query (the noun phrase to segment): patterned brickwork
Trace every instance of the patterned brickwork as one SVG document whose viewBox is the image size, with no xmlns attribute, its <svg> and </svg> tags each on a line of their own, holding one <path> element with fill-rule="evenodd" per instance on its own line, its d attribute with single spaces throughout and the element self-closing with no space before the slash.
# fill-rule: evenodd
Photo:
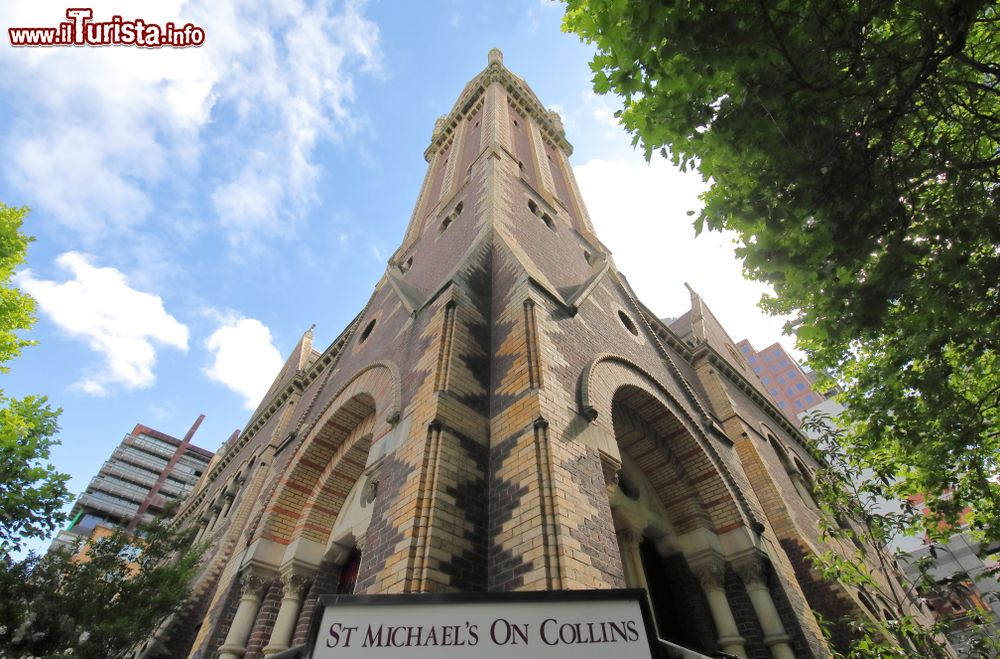
<svg viewBox="0 0 1000 659">
<path fill-rule="evenodd" d="M 373 368 L 365 371 L 349 383 L 325 409 L 314 431 L 302 443 L 292 463 L 279 482 L 276 499 L 265 508 L 265 519 L 257 536 L 284 543 L 301 536 L 323 543 L 344 498 L 365 466 L 368 446 L 382 428 L 376 415 L 392 407 L 393 380 L 387 368 Z M 353 475 L 353 480 L 345 481 L 340 478 L 330 478 L 333 469 L 339 469 L 343 476 Z"/>
<path fill-rule="evenodd" d="M 323 543 L 327 541 L 329 533 L 353 485 L 361 476 L 367 463 L 367 459 L 372 440 L 371 431 L 374 424 L 373 412 L 359 422 L 347 435 L 316 480 L 318 487 L 313 488 L 301 509 L 300 521 L 292 531 L 293 537 L 301 537 Z M 285 488 L 291 490 L 293 483 L 289 483 Z"/>
<path fill-rule="evenodd" d="M 297 624 L 292 639 L 291 646 L 294 647 L 305 643 L 317 606 L 318 597 L 325 593 L 334 593 L 340 576 L 341 569 L 339 565 L 331 561 L 325 561 L 318 569 L 302 603 Z"/>
<path fill-rule="evenodd" d="M 600 457 L 595 450 L 588 448 L 580 454 L 562 462 L 561 466 L 577 486 L 582 497 L 575 509 L 581 518 L 575 528 L 571 529 L 570 534 L 579 544 L 582 555 L 575 556 L 582 562 L 589 562 L 598 573 L 599 577 L 593 580 L 591 587 L 621 587 L 625 585 L 614 529 Z M 589 506 L 580 505 L 584 500 Z"/>
<path fill-rule="evenodd" d="M 796 576 L 810 606 L 821 613 L 823 617 L 831 623 L 830 627 L 831 641 L 835 648 L 842 652 L 847 650 L 854 635 L 847 623 L 847 617 L 864 617 L 864 613 L 844 592 L 842 588 L 822 579 L 812 571 L 806 556 L 811 552 L 791 539 L 782 539 L 781 545 L 795 569 Z"/>
<path fill-rule="evenodd" d="M 244 659 L 259 659 L 263 656 L 262 649 L 266 646 L 271 634 L 280 606 L 282 595 L 282 585 L 280 579 L 275 579 L 269 587 L 263 600 L 247 644 Z"/>
<path fill-rule="evenodd" d="M 650 482 L 656 490 L 661 502 L 671 512 L 671 520 L 677 532 L 685 532 L 698 527 L 712 525 L 712 518 L 699 489 L 692 481 L 687 471 L 689 461 L 680 462 L 678 458 L 680 440 L 688 431 L 674 418 L 662 417 L 661 430 L 654 429 L 644 422 L 639 411 L 632 406 L 642 407 L 650 402 L 638 391 L 626 389 L 623 396 L 628 402 L 624 401 L 613 406 L 615 434 L 620 449 L 628 454 L 644 474 L 648 474 Z M 699 482 L 704 483 L 710 479 L 702 478 Z"/>
<path fill-rule="evenodd" d="M 462 403 L 481 415 L 487 415 L 489 411 L 489 400 L 491 364 L 490 342 L 491 338 L 490 309 L 490 296 L 491 286 L 490 269 L 491 251 L 486 251 L 481 256 L 482 261 L 469 269 L 466 274 L 468 284 L 470 291 L 471 303 L 461 319 L 464 330 L 458 337 L 458 345 L 452 349 L 464 368 L 461 372 L 465 379 L 461 380 L 462 375 L 451 378 L 453 385 L 451 389 Z"/>
<path fill-rule="evenodd" d="M 490 455 L 491 473 L 489 496 L 491 529 L 490 534 L 492 541 L 489 553 L 490 590 L 510 591 L 520 588 L 524 582 L 523 575 L 532 569 L 533 565 L 522 553 L 504 548 L 506 544 L 519 537 L 516 527 L 509 527 L 522 505 L 522 501 L 529 492 L 529 485 L 516 483 L 502 476 L 508 471 L 507 463 L 515 449 L 522 448 L 534 439 L 533 431 L 524 430 L 519 434 L 493 444 Z"/>
<path fill-rule="evenodd" d="M 686 637 L 690 639 L 689 647 L 710 654 L 717 649 L 717 635 L 707 601 L 701 590 L 697 579 L 681 554 L 672 554 L 662 559 L 664 570 L 670 581 L 670 588 L 679 595 L 676 610 L 677 620 L 684 629 Z"/>
<path fill-rule="evenodd" d="M 365 548 L 355 591 L 359 593 L 386 592 L 388 588 L 375 588 L 376 581 L 385 577 L 384 572 L 392 565 L 391 561 L 396 557 L 396 545 L 406 537 L 389 513 L 390 509 L 398 506 L 401 502 L 407 480 L 413 471 L 411 466 L 393 456 L 387 456 L 380 469 L 379 496 L 376 500 L 372 521 L 365 539 Z"/>
<path fill-rule="evenodd" d="M 771 659 L 771 655 L 764 642 L 764 634 L 754 611 L 751 601 L 742 581 L 733 570 L 729 569 L 726 573 L 725 580 L 726 595 L 735 618 L 740 635 L 744 638 L 748 655 L 747 659 Z"/>
<path fill-rule="evenodd" d="M 197 524 L 233 496 L 232 510 L 206 536 L 212 546 L 191 607 L 176 619 L 193 631 L 169 637 L 177 656 L 215 657 L 228 634 L 239 603 L 240 570 L 267 575 L 314 574 L 301 606 L 291 645 L 305 642 L 319 596 L 336 590 L 344 561 L 361 553 L 355 593 L 379 593 L 614 588 L 655 573 L 669 576 L 647 582 L 663 603 L 668 592 L 686 642 L 709 653 L 718 647 L 716 622 L 690 565 L 712 559 L 751 659 L 771 657 L 744 583 L 725 565 L 750 554 L 770 556 L 769 591 L 796 657 L 828 657 L 809 605 L 835 612 L 853 602 L 845 589 L 813 579 L 804 558 L 816 546 L 815 511 L 768 443 L 767 433 L 789 448 L 789 460 L 808 472 L 820 466 L 789 425 L 763 430 L 775 417 L 745 378 L 745 365 L 726 362 L 727 336 L 699 298 L 681 335 L 659 322 L 642 306 L 595 236 L 572 171 L 561 123 L 493 53 L 489 66 L 466 86 L 451 112 L 437 122 L 426 156 L 430 163 L 404 239 L 363 311 L 322 354 L 304 336 L 241 435 L 209 475 L 184 514 L 184 524 Z M 266 647 L 282 600 L 281 585 L 274 581 L 254 614 L 244 656 L 256 659 Z M 644 555 L 636 573 L 635 544 L 619 544 L 625 537 L 642 539 Z M 641 496 L 630 490 L 625 476 L 642 481 Z"/>
<path fill-rule="evenodd" d="M 477 440 L 446 429 L 442 431 L 444 446 L 437 475 L 442 496 L 432 503 L 440 508 L 436 521 L 436 527 L 454 528 L 449 537 L 434 540 L 440 542 L 452 552 L 452 558 L 441 562 L 439 570 L 450 577 L 450 587 L 463 591 L 485 591 L 487 586 L 487 544 L 488 494 L 486 484 L 486 475 L 488 467 L 488 449 Z"/>
</svg>

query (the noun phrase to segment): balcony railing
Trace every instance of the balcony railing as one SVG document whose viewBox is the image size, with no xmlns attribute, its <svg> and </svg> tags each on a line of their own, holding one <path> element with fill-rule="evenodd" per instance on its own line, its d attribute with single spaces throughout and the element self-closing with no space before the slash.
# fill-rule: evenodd
<svg viewBox="0 0 1000 659">
<path fill-rule="evenodd" d="M 112 454 L 113 459 L 117 459 L 127 463 L 145 467 L 156 472 L 157 474 L 162 473 L 166 465 L 164 461 L 152 457 L 140 451 L 134 450 L 128 450 L 122 447 L 118 447 Z"/>
<path fill-rule="evenodd" d="M 86 509 L 91 509 L 110 514 L 123 519 L 130 519 L 138 510 L 138 506 L 128 506 L 121 504 L 85 493 L 81 495 L 78 501 L 78 505 Z"/>
</svg>

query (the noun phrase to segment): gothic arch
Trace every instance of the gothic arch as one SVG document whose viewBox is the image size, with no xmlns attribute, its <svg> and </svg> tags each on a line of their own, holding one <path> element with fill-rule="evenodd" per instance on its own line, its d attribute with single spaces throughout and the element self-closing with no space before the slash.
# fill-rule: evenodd
<svg viewBox="0 0 1000 659">
<path fill-rule="evenodd" d="M 378 416 L 385 415 L 386 421 L 390 415 L 401 413 L 401 380 L 398 367 L 391 361 L 380 360 L 362 368 L 343 384 L 324 406 L 322 411 L 305 430 L 304 435 L 308 437 L 321 427 L 337 409 L 345 398 L 358 392 L 368 392 L 376 401 Z"/>
<path fill-rule="evenodd" d="M 624 491 L 629 488 L 632 469 L 639 471 L 635 481 L 647 480 L 657 502 L 666 512 L 672 532 L 680 534 L 698 527 L 712 527 L 711 516 L 701 493 L 689 476 L 687 465 L 677 457 L 678 447 L 673 440 L 679 434 L 687 431 L 670 417 L 661 417 L 661 423 L 652 421 L 645 411 L 657 403 L 647 392 L 632 385 L 625 385 L 617 390 L 613 401 L 612 413 L 615 438 L 622 455 L 623 468 L 618 488 Z"/>
<path fill-rule="evenodd" d="M 739 525 L 741 518 L 736 501 L 725 488 L 718 487 L 722 478 L 684 424 L 651 392 L 632 383 L 617 388 L 613 397 L 612 414 L 614 433 L 619 449 L 631 459 L 653 487 L 660 502 L 670 514 L 671 524 L 679 535 L 700 527 L 723 533 Z"/>
<path fill-rule="evenodd" d="M 638 463 L 646 462 L 642 469 L 647 477 L 664 479 L 661 497 L 667 496 L 664 504 L 680 495 L 666 492 L 671 486 L 685 492 L 681 484 L 688 483 L 691 506 L 683 518 L 673 522 L 679 531 L 706 525 L 716 533 L 721 534 L 741 526 L 748 526 L 752 518 L 728 471 L 695 422 L 671 393 L 646 371 L 627 359 L 613 355 L 602 355 L 593 360 L 583 371 L 580 384 L 580 402 L 585 415 L 611 437 L 616 437 L 615 408 L 632 407 L 654 436 L 645 440 L 649 444 L 631 450 L 641 451 L 642 460 L 637 460 L 635 454 L 630 455 Z M 672 474 L 678 479 L 670 482 L 666 474 Z M 620 449 L 630 450 L 618 441 Z"/>
<path fill-rule="evenodd" d="M 282 476 L 274 496 L 265 509 L 261 527 L 261 537 L 285 544 L 301 536 L 325 543 L 324 529 L 328 533 L 346 496 L 363 469 L 372 441 L 383 434 L 388 418 L 399 413 L 399 381 L 395 367 L 385 362 L 377 362 L 360 371 L 346 383 L 309 428 Z M 344 485 L 338 477 L 349 477 L 356 470 L 358 475 Z"/>
<path fill-rule="evenodd" d="M 324 544 L 328 542 L 330 532 L 352 488 L 363 474 L 372 442 L 372 430 L 375 424 L 374 411 L 359 421 L 344 439 L 319 477 L 302 508 L 300 521 L 293 531 L 293 538 L 301 537 Z"/>
</svg>

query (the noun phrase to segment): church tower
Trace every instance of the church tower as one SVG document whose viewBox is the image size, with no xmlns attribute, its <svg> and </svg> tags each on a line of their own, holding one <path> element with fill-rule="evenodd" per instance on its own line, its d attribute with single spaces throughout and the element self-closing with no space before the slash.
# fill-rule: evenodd
<svg viewBox="0 0 1000 659">
<path fill-rule="evenodd" d="M 493 49 L 485 69 L 467 84 L 449 113 L 437 120 L 425 155 L 429 166 L 405 235 L 365 308 L 328 348 L 313 350 L 311 329 L 303 336 L 242 433 L 224 446 L 177 518 L 210 546 L 191 604 L 168 624 L 146 655 L 257 659 L 303 644 L 320 594 L 647 588 L 661 638 L 707 655 L 720 650 L 743 657 L 829 657 L 811 607 L 831 618 L 861 609 L 860 592 L 814 578 L 804 557 L 820 547 L 809 483 L 819 463 L 802 436 L 773 404 L 711 312 L 692 290 L 692 311 L 668 327 L 639 302 L 594 231 L 568 161 L 572 150 L 558 114 L 548 110 Z"/>
</svg>

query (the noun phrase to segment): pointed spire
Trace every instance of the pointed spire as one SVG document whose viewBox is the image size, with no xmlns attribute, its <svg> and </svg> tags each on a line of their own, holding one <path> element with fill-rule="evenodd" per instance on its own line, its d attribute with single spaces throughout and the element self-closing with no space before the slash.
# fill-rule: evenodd
<svg viewBox="0 0 1000 659">
<path fill-rule="evenodd" d="M 309 362 L 309 357 L 312 351 L 312 345 L 314 337 L 314 330 L 317 324 L 313 323 L 306 331 L 303 335 L 295 349 L 290 357 L 290 361 L 294 358 L 295 369 L 303 369 Z"/>
<path fill-rule="evenodd" d="M 692 335 L 696 342 L 701 343 L 707 341 L 707 330 L 705 324 L 705 310 L 700 295 L 692 288 L 688 282 L 683 283 L 689 292 L 691 303 L 691 314 L 690 316 Z"/>
</svg>

